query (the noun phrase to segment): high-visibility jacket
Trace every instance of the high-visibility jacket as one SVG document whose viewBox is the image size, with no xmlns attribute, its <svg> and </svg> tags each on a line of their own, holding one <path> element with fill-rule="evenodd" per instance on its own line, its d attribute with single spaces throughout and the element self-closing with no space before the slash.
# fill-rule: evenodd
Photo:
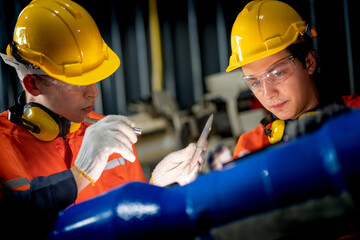
<svg viewBox="0 0 360 240">
<path fill-rule="evenodd" d="M 239 138 L 233 154 L 233 158 L 238 158 L 243 156 L 247 154 L 263 148 L 267 146 L 272 145 L 271 144 L 268 139 L 264 132 L 262 125 L 258 125 L 258 126 L 251 130 L 241 135 Z M 343 96 L 342 98 L 346 106 L 351 107 L 360 107 L 360 97 L 356 95 L 351 95 L 347 96 Z M 269 129 L 271 126 L 271 122 L 267 127 Z"/>
<path fill-rule="evenodd" d="M 13 123 L 8 120 L 8 110 L 0 114 L 0 188 L 10 190 L 25 190 L 29 189 L 31 180 L 40 176 L 47 176 L 70 169 L 73 165 L 80 148 L 86 128 L 91 125 L 84 122 L 78 130 L 63 137 L 58 137 L 52 141 L 46 142 L 39 140 L 32 135 L 28 130 Z M 108 162 L 101 176 L 94 186 L 90 184 L 77 195 L 76 202 L 83 201 L 130 181 L 146 181 L 140 164 L 138 158 L 132 163 L 123 159 L 120 154 L 113 153 L 109 158 Z M 99 119 L 104 116 L 93 112 L 89 114 L 91 118 Z M 136 156 L 135 148 L 133 145 L 134 152 Z M 0 200 L 2 194 L 0 190 Z"/>
</svg>

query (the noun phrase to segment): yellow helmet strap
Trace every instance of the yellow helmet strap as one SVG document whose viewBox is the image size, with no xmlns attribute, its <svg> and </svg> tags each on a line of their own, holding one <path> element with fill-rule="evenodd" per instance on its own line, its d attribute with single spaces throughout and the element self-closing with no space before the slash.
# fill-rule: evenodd
<svg viewBox="0 0 360 240">
<path fill-rule="evenodd" d="M 32 102 L 28 103 L 24 105 L 25 99 L 25 93 L 23 92 L 18 98 L 15 105 L 9 109 L 9 120 L 18 125 L 27 129 L 33 135 L 40 140 L 45 141 L 50 141 L 54 140 L 57 136 L 65 137 L 68 133 L 73 132 L 80 128 L 81 124 L 72 122 L 67 119 L 56 114 L 44 106 L 38 103 Z"/>
<path fill-rule="evenodd" d="M 19 62 L 26 66 L 26 68 L 34 68 L 34 65 L 30 63 L 21 57 L 17 52 L 16 42 L 14 41 L 13 41 L 9 44 L 10 50 L 10 52 L 13 57 Z"/>
</svg>

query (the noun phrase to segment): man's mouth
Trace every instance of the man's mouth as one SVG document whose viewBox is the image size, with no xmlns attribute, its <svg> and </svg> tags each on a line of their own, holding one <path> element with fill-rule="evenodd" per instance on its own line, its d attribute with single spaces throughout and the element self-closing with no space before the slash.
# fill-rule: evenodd
<svg viewBox="0 0 360 240">
<path fill-rule="evenodd" d="M 284 101 L 284 102 L 272 105 L 271 104 L 271 109 L 278 111 L 280 110 L 286 105 L 287 101 Z"/>
<path fill-rule="evenodd" d="M 88 113 L 90 113 L 92 110 L 93 112 L 93 105 L 91 105 L 87 107 L 80 110 L 87 112 Z"/>
</svg>

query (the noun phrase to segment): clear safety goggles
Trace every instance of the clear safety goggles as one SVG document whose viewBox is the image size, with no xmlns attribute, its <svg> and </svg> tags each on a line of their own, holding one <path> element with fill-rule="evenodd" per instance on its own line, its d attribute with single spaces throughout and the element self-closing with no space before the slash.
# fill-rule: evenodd
<svg viewBox="0 0 360 240">
<path fill-rule="evenodd" d="M 40 79 L 56 86 L 60 89 L 66 90 L 65 91 L 69 94 L 75 94 L 85 91 L 83 90 L 89 86 L 87 85 L 74 85 L 66 83 L 62 81 L 56 79 L 48 75 L 36 75 L 36 77 Z"/>
<path fill-rule="evenodd" d="M 249 87 L 253 92 L 258 92 L 263 90 L 264 86 L 264 81 L 265 79 L 268 83 L 272 85 L 276 85 L 282 82 L 287 79 L 295 72 L 296 68 L 296 66 L 294 60 L 295 59 L 293 56 L 289 56 L 282 59 L 275 63 L 270 67 L 264 73 L 257 75 L 245 75 L 244 74 L 243 79 Z"/>
</svg>

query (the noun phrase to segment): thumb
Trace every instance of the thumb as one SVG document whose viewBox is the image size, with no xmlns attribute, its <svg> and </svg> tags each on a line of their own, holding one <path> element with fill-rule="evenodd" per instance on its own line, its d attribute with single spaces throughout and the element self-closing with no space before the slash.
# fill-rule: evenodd
<svg viewBox="0 0 360 240">
<path fill-rule="evenodd" d="M 191 143 L 184 149 L 182 150 L 186 153 L 183 153 L 187 156 L 191 156 L 195 153 L 196 149 L 196 145 L 195 143 Z"/>
<path fill-rule="evenodd" d="M 195 180 L 198 175 L 198 168 L 194 168 L 193 170 L 184 176 L 179 179 L 178 180 L 179 185 L 183 186 L 184 185 L 189 183 Z"/>
<path fill-rule="evenodd" d="M 184 164 L 189 164 L 191 161 L 197 149 L 197 147 L 195 143 L 190 143 L 187 147 L 179 151 L 179 153 L 181 160 Z"/>
<path fill-rule="evenodd" d="M 182 163 L 184 164 L 188 164 L 188 163 L 191 159 L 196 149 L 196 145 L 193 143 L 191 143 L 185 148 L 171 153 L 165 157 L 165 158 L 169 160 L 173 163 L 178 164 Z"/>
</svg>

